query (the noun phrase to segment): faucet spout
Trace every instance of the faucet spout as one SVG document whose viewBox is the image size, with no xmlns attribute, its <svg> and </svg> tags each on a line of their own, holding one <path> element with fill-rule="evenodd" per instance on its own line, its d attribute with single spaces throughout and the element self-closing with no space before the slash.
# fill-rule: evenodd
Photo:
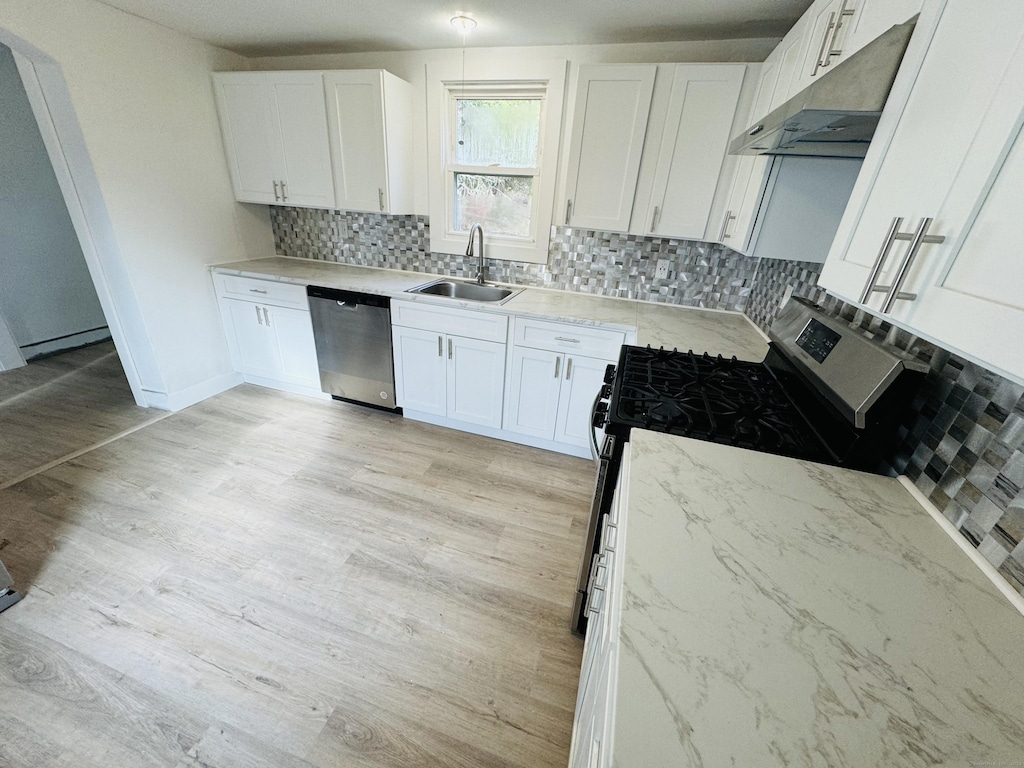
<svg viewBox="0 0 1024 768">
<path fill-rule="evenodd" d="M 466 257 L 472 257 L 474 249 L 474 237 L 478 246 L 478 254 L 479 262 L 476 280 L 477 284 L 483 285 L 485 281 L 484 233 L 480 224 L 476 223 L 471 227 L 466 253 Z"/>
</svg>

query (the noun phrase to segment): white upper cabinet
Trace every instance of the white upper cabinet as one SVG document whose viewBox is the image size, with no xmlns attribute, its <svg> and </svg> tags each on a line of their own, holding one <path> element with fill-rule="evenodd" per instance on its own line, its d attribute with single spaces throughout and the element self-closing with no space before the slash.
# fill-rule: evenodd
<svg viewBox="0 0 1024 768">
<path fill-rule="evenodd" d="M 709 232 L 711 238 L 740 252 L 746 252 L 757 206 L 763 186 L 767 160 L 762 156 L 743 155 L 739 157 L 728 201 L 728 206 L 716 231 Z M 775 99 L 779 81 L 783 48 L 780 44 L 761 65 L 758 82 L 750 112 L 751 119 L 762 117 L 769 112 Z"/>
<path fill-rule="evenodd" d="M 746 66 L 742 64 L 688 64 L 672 66 L 671 95 L 658 155 L 651 202 L 644 225 L 646 234 L 701 239 L 707 237 L 708 221 L 726 154 Z"/>
<path fill-rule="evenodd" d="M 833 293 L 891 317 L 894 321 L 984 364 L 1024 379 L 1021 345 L 1006 342 L 1024 333 L 1019 246 L 1022 179 L 1020 133 L 1024 117 L 1024 5 L 1017 0 L 990 0 L 984 4 L 933 1 L 926 5 L 819 281 Z"/>
<path fill-rule="evenodd" d="M 627 231 L 629 227 L 657 65 L 586 65 L 579 68 L 577 91 L 574 110 L 566 188 L 567 200 L 563 223 L 578 227 L 612 231 Z"/>
<path fill-rule="evenodd" d="M 412 154 L 412 86 L 384 70 L 325 71 L 324 86 L 326 94 L 331 156 L 333 161 L 336 207 L 345 210 L 407 214 L 413 211 Z"/>
<path fill-rule="evenodd" d="M 235 196 L 238 201 L 326 208 L 334 208 L 334 195 L 321 72 L 298 72 L 214 73 L 215 93 Z"/>
</svg>

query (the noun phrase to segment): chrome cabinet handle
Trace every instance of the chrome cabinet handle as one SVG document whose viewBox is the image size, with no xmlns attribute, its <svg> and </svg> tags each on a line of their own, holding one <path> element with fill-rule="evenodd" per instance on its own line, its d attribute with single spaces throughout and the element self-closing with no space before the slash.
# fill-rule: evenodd
<svg viewBox="0 0 1024 768">
<path fill-rule="evenodd" d="M 382 213 L 384 210 L 384 192 L 382 188 L 378 188 L 379 208 Z"/>
<path fill-rule="evenodd" d="M 438 356 L 442 358 L 444 354 L 443 349 L 443 336 L 439 334 L 438 339 Z"/>
<path fill-rule="evenodd" d="M 267 327 L 271 327 L 271 324 L 268 311 L 265 306 L 263 309 L 263 313 Z"/>
<path fill-rule="evenodd" d="M 660 211 L 658 206 L 655 206 L 653 212 L 650 230 L 652 233 L 655 231 L 659 218 Z"/>
<path fill-rule="evenodd" d="M 899 232 L 903 217 L 895 217 L 873 265 L 864 291 L 861 297 L 861 303 L 866 303 L 873 292 L 887 293 L 882 312 L 888 312 L 896 300 L 915 300 L 918 294 L 900 292 L 902 286 L 922 244 L 938 244 L 944 242 L 945 236 L 928 235 L 927 231 L 933 219 L 929 218 L 923 219 L 915 233 Z M 878 285 L 877 281 L 895 241 L 910 241 L 911 245 L 906 256 L 897 271 L 897 275 L 892 285 Z"/>
<path fill-rule="evenodd" d="M 560 375 L 561 365 L 561 356 L 556 356 L 555 361 L 555 365 L 554 378 L 558 379 Z"/>
<path fill-rule="evenodd" d="M 879 289 L 876 284 L 889 252 L 894 244 L 899 228 L 903 221 L 902 217 L 895 217 L 885 238 L 881 248 L 871 269 L 865 289 L 860 299 L 860 303 L 866 303 L 870 297 L 871 293 Z"/>
<path fill-rule="evenodd" d="M 568 199 L 566 204 L 565 225 L 569 225 L 572 205 L 572 199 Z"/>
<path fill-rule="evenodd" d="M 278 181 L 274 180 L 273 183 L 274 195 L 275 201 L 279 201 L 281 199 L 280 198 L 278 190 Z"/>
<path fill-rule="evenodd" d="M 263 294 L 267 294 L 266 290 L 251 288 L 248 290 L 253 293 Z"/>
<path fill-rule="evenodd" d="M 260 307 L 254 305 L 254 307 L 259 325 L 263 325 L 263 323 L 260 311 Z"/>
<path fill-rule="evenodd" d="M 282 202 L 286 202 L 288 198 L 286 191 L 286 184 L 284 180 L 280 181 L 281 194 L 281 198 Z"/>
<path fill-rule="evenodd" d="M 836 27 L 835 19 L 836 13 L 832 11 L 829 15 L 828 23 L 825 30 L 817 58 L 811 74 L 812 77 L 816 75 L 818 70 L 826 66 L 827 58 L 828 54 L 831 49 L 831 38 Z"/>
<path fill-rule="evenodd" d="M 577 344 L 581 342 L 579 339 L 570 338 L 566 337 L 555 337 L 555 340 L 561 342 Z"/>
<path fill-rule="evenodd" d="M 730 208 L 725 213 L 720 234 L 719 240 L 723 240 L 732 236 L 728 232 L 729 223 L 737 218 L 732 212 Z"/>
<path fill-rule="evenodd" d="M 923 243 L 941 243 L 946 239 L 942 236 L 928 236 L 927 232 L 933 220 L 932 218 L 928 217 L 923 219 L 913 236 L 907 254 L 899 268 L 896 276 L 886 298 L 882 308 L 883 313 L 888 313 L 896 300 L 913 300 L 917 298 L 917 293 L 902 293 L 901 289 L 918 254 Z"/>
<path fill-rule="evenodd" d="M 573 358 L 568 358 L 567 362 L 566 371 L 566 375 L 565 377 L 567 381 L 571 379 L 573 364 Z"/>
<path fill-rule="evenodd" d="M 452 339 L 449 337 L 447 347 L 448 345 L 448 359 L 451 360 L 453 359 L 453 346 Z"/>
</svg>

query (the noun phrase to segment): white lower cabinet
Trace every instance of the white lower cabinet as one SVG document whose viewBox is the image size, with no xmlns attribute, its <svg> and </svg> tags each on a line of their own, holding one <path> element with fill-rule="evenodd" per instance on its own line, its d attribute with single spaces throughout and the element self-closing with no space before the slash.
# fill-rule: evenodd
<svg viewBox="0 0 1024 768">
<path fill-rule="evenodd" d="M 602 385 L 606 366 L 616 361 L 626 335 L 620 332 L 581 327 L 519 317 L 515 322 L 509 368 L 508 396 L 506 402 L 504 425 L 507 431 L 582 449 L 589 449 L 591 441 L 591 408 Z"/>
<path fill-rule="evenodd" d="M 628 450 L 624 456 L 613 505 L 605 526 L 616 529 L 613 537 L 605 530 L 602 540 L 598 570 L 595 580 L 600 588 L 594 591 L 588 603 L 588 623 L 574 720 L 569 764 L 571 768 L 597 768 L 612 765 L 614 717 L 619 653 L 619 632 L 622 604 L 626 514 L 625 495 L 628 487 L 629 461 Z"/>
<path fill-rule="evenodd" d="M 495 429 L 501 428 L 504 389 L 507 318 L 464 310 L 395 301 L 392 305 L 392 326 L 397 404 L 408 411 Z M 416 322 L 416 327 L 396 325 L 395 321 Z"/>
<path fill-rule="evenodd" d="M 225 332 L 235 369 L 250 381 L 291 391 L 308 391 L 311 395 L 320 391 L 319 371 L 309 311 L 234 298 L 219 298 Z M 258 286 L 264 281 L 252 280 L 253 286 Z M 302 286 L 290 286 L 304 291 Z M 244 279 L 232 278 L 236 283 Z"/>
</svg>

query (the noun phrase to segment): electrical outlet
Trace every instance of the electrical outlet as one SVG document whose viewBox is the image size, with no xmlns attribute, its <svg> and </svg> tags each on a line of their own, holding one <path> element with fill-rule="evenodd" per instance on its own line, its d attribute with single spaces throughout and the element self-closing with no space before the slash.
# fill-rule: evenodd
<svg viewBox="0 0 1024 768">
<path fill-rule="evenodd" d="M 655 279 L 667 279 L 669 275 L 669 271 L 670 261 L 666 259 L 659 259 L 656 264 Z"/>
</svg>

